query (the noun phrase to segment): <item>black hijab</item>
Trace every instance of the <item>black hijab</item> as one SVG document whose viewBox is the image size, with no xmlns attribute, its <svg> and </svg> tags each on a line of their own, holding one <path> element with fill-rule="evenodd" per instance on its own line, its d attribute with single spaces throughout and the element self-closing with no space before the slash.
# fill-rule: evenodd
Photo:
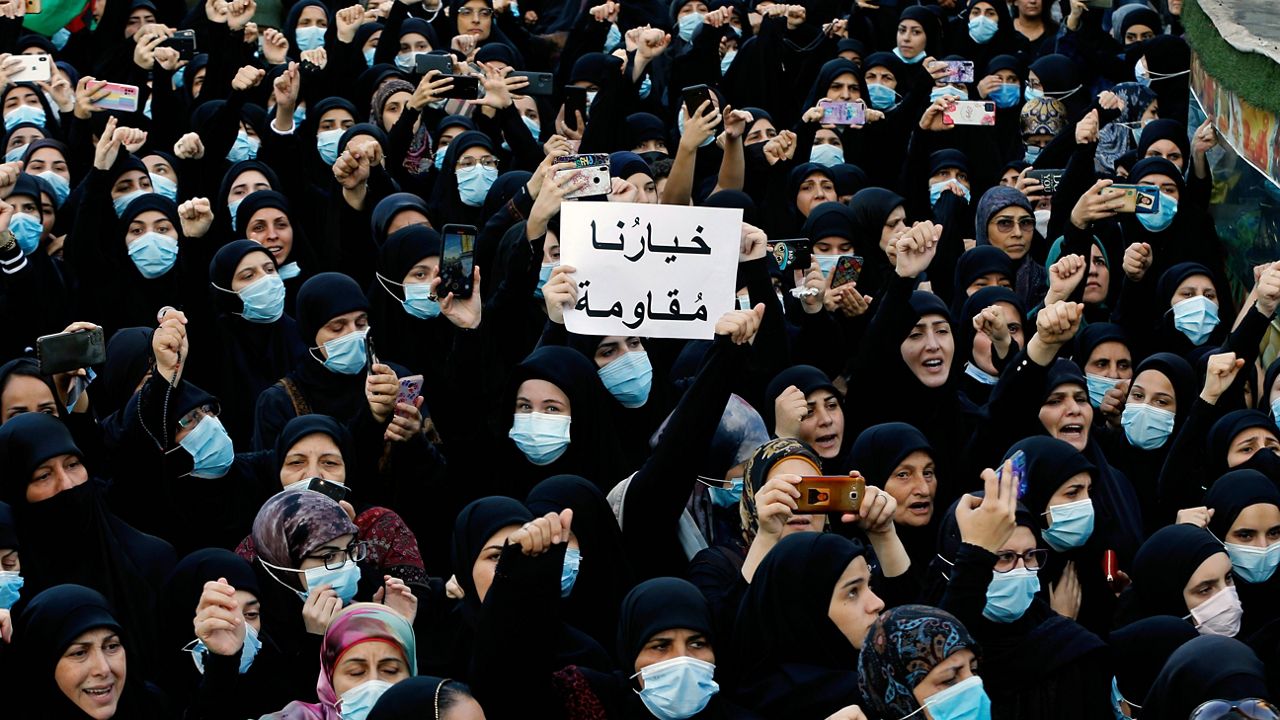
<svg viewBox="0 0 1280 720">
<path fill-rule="evenodd" d="M 312 434 L 322 434 L 328 436 L 338 447 L 345 462 L 350 465 L 354 465 L 355 456 L 351 434 L 346 427 L 333 418 L 325 415 L 311 414 L 291 419 L 280 431 L 274 447 L 274 474 L 272 479 L 270 496 L 280 491 L 279 476 L 289 451 L 301 440 Z"/>
<path fill-rule="evenodd" d="M 865 89 L 865 82 L 856 64 L 846 58 L 836 58 L 826 62 L 820 69 L 803 106 L 805 110 L 815 107 L 821 99 L 826 98 L 826 93 L 831 83 L 839 76 L 845 74 L 852 74 L 863 93 L 861 97 L 866 98 Z"/>
<path fill-rule="evenodd" d="M 285 281 L 291 295 L 296 294 L 297 290 L 317 267 L 314 251 L 300 222 L 300 216 L 292 212 L 288 198 L 277 190 L 260 190 L 244 197 L 235 213 L 237 232 L 242 235 L 247 235 L 247 227 L 252 217 L 262 209 L 271 208 L 279 210 L 289 218 L 292 231 L 292 244 L 288 257 L 283 259 L 282 267 L 296 262 L 301 274 Z"/>
<path fill-rule="evenodd" d="M 455 521 L 452 548 L 452 565 L 455 579 L 464 592 L 463 605 L 478 613 L 481 603 L 473 578 L 473 567 L 489 539 L 498 531 L 505 527 L 522 525 L 535 519 L 533 514 L 521 503 L 511 498 L 492 496 L 474 501 L 463 508 Z"/>
<path fill-rule="evenodd" d="M 872 426 L 859 434 L 850 454 L 848 464 L 849 468 L 860 472 L 869 486 L 885 489 L 895 469 L 910 455 L 919 451 L 927 453 L 933 462 L 935 453 L 927 438 L 916 428 L 906 423 L 892 422 Z M 938 486 L 943 480 L 935 480 L 932 499 L 934 503 L 930 522 L 920 527 L 897 525 L 896 530 L 912 560 L 912 575 L 923 577 L 932 555 L 941 513 L 937 505 L 937 497 L 951 495 L 940 490 Z"/>
<path fill-rule="evenodd" d="M 968 286 L 982 276 L 993 273 L 1003 274 L 1011 285 L 1015 282 L 1016 274 L 1013 264 L 1008 255 L 998 248 L 988 245 L 975 247 L 961 254 L 957 261 L 954 276 L 954 295 L 951 308 L 955 317 L 963 317 L 962 311 L 964 304 L 969 296 L 967 292 Z"/>
<path fill-rule="evenodd" d="M 40 374 L 38 361 L 31 358 L 16 358 L 0 366 L 0 396 L 2 396 L 11 379 L 16 376 L 29 377 L 37 380 L 47 387 L 54 402 L 54 416 L 65 419 L 67 413 L 65 408 L 59 400 L 59 396 L 51 379 L 47 376 Z M 0 416 L 0 425 L 5 420 Z M 34 407 L 28 410 L 35 411 Z"/>
<path fill-rule="evenodd" d="M 1168 661 L 1154 681 L 1141 707 L 1143 718 L 1186 718 L 1201 703 L 1216 699 L 1232 700 L 1270 697 L 1265 680 L 1265 667 L 1253 650 L 1243 643 L 1232 638 L 1208 635 L 1191 639 L 1174 650 Z"/>
<path fill-rule="evenodd" d="M 1227 458 L 1229 450 L 1236 437 L 1248 429 L 1261 428 L 1267 430 L 1280 440 L 1280 431 L 1273 420 L 1260 410 L 1243 409 L 1230 412 L 1223 416 L 1210 428 L 1204 449 L 1204 468 L 1206 472 L 1206 479 L 1220 477 L 1233 468 L 1227 467 Z M 1263 447 L 1244 463 L 1240 464 L 1236 468 L 1252 468 L 1261 471 L 1274 481 L 1280 480 L 1280 475 L 1276 471 L 1280 466 L 1280 455 L 1272 451 L 1270 456 L 1261 453 L 1269 452 Z"/>
<path fill-rule="evenodd" d="M 377 203 L 371 215 L 371 236 L 376 246 L 381 247 L 388 238 L 390 225 L 401 212 L 408 210 L 415 210 L 421 213 L 425 217 L 429 217 L 430 212 L 425 202 L 419 197 L 411 193 L 402 192 L 390 194 Z"/>
<path fill-rule="evenodd" d="M 1090 323 L 1080 330 L 1074 341 L 1074 347 L 1071 358 L 1086 373 L 1090 372 L 1087 365 L 1092 353 L 1102 344 L 1108 342 L 1117 342 L 1129 347 L 1129 343 L 1123 328 L 1119 325 L 1105 322 Z"/>
<path fill-rule="evenodd" d="M 441 315 L 428 319 L 422 319 L 408 313 L 401 302 L 406 298 L 403 284 L 410 269 L 425 258 L 440 256 L 442 247 L 441 235 L 426 225 L 414 225 L 399 229 L 385 239 L 378 251 L 375 277 L 368 290 L 371 326 L 377 328 L 380 356 L 403 364 L 416 372 L 434 375 L 430 370 L 442 370 L 443 351 L 450 346 L 454 334 L 453 325 Z M 428 387 L 437 379 L 429 378 L 425 383 Z"/>
<path fill-rule="evenodd" d="M 1191 625 L 1181 618 L 1165 615 L 1160 615 L 1142 619 L 1115 630 L 1108 637 L 1115 656 L 1116 684 L 1122 698 L 1136 706 L 1146 697 L 1158 675 L 1176 649 L 1200 635 Z"/>
<path fill-rule="evenodd" d="M 402 680 L 387 690 L 378 700 L 368 715 L 368 720 L 423 720 L 434 717 L 438 720 L 455 704 L 459 696 L 470 697 L 470 689 L 460 681 L 432 676 L 419 675 Z"/>
<path fill-rule="evenodd" d="M 153 363 L 151 344 L 153 329 L 149 327 L 131 327 L 118 330 L 107 343 L 107 361 L 90 386 L 94 414 L 100 422 L 124 407 Z"/>
<path fill-rule="evenodd" d="M 1217 480 L 1205 495 L 1205 505 L 1215 512 L 1209 523 L 1208 528 L 1214 536 L 1226 542 L 1231 527 L 1242 511 L 1255 504 L 1271 504 L 1280 507 L 1280 489 L 1266 476 L 1260 472 L 1246 469 L 1228 472 Z"/>
<path fill-rule="evenodd" d="M 493 154 L 495 150 L 494 145 L 488 136 L 481 132 L 473 130 L 468 130 L 454 137 L 447 147 L 444 159 L 433 187 L 430 203 L 432 226 L 441 227 L 449 223 L 457 223 L 482 226 L 484 218 L 480 207 L 473 207 L 463 203 L 459 194 L 456 171 L 456 164 L 466 150 L 472 147 L 483 147 Z"/>
<path fill-rule="evenodd" d="M 1138 618 L 1165 615 L 1187 617 L 1189 613 L 1183 594 L 1186 584 L 1204 561 L 1217 554 L 1226 552 L 1223 544 L 1204 528 L 1188 524 L 1174 524 L 1160 529 L 1145 542 L 1135 556 L 1130 574 L 1133 581 L 1130 591 Z"/>
<path fill-rule="evenodd" d="M 903 206 L 904 200 L 900 195 L 883 188 L 874 187 L 861 190 L 850 199 L 849 206 L 852 213 L 855 251 L 862 256 L 864 264 L 858 283 L 859 290 L 876 298 L 886 288 L 894 273 L 894 268 L 885 252 L 880 247 L 881 235 L 888 218 L 896 208 Z"/>
<path fill-rule="evenodd" d="M 308 352 L 287 376 L 303 389 L 312 412 L 340 418 L 352 418 L 366 403 L 364 374 L 347 375 L 333 372 L 326 368 L 317 349 L 316 335 L 322 327 L 335 317 L 351 312 L 368 311 L 369 303 L 355 281 L 342 273 L 326 272 L 313 276 L 302 285 L 297 295 L 297 323 L 300 340 Z"/>
<path fill-rule="evenodd" d="M 662 631 L 678 628 L 693 630 L 706 636 L 714 642 L 712 613 L 705 599 L 694 585 L 682 579 L 663 577 L 648 580 L 637 585 L 622 600 L 616 634 L 616 652 L 622 669 L 626 672 L 632 668 L 640 652 L 651 637 Z"/>
</svg>

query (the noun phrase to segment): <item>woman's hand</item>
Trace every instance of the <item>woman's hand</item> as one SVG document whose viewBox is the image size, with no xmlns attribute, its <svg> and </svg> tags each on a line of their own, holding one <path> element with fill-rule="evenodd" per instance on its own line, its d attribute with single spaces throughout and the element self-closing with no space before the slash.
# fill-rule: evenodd
<svg viewBox="0 0 1280 720">
<path fill-rule="evenodd" d="M 548 551 L 555 545 L 568 542 L 574 512 L 570 509 L 566 509 L 558 513 L 552 512 L 525 524 L 507 538 L 506 543 L 510 545 L 518 545 L 524 554 L 531 557 L 540 555 Z"/>
<path fill-rule="evenodd" d="M 1016 528 L 1017 493 L 1013 481 L 1013 463 L 1010 459 L 1005 462 L 999 475 L 991 469 L 984 470 L 981 475 L 984 483 L 984 498 L 979 498 L 968 494 L 964 495 L 956 508 L 955 514 L 962 541 L 982 548 L 992 553 L 997 552 L 1009 539 Z"/>
<path fill-rule="evenodd" d="M 395 401 L 399 389 L 398 378 L 394 370 L 384 363 L 374 363 L 366 380 L 366 395 L 370 410 L 374 418 L 379 424 L 386 423 L 395 409 Z"/>
<path fill-rule="evenodd" d="M 244 642 L 246 631 L 246 626 L 242 611 L 238 602 L 235 598 L 235 588 L 228 584 L 225 578 L 205 583 L 197 606 L 193 623 L 196 637 L 201 640 L 211 653 L 222 656 L 233 656 L 239 654 Z"/>
<path fill-rule="evenodd" d="M 476 265 L 473 269 L 472 288 L 472 294 L 466 299 L 455 298 L 452 292 L 439 299 L 442 314 L 457 327 L 464 329 L 474 329 L 480 325 L 482 314 L 481 284 L 480 267 Z M 432 280 L 431 294 L 436 294 L 441 278 L 438 276 Z"/>
<path fill-rule="evenodd" d="M 1050 606 L 1058 614 L 1074 620 L 1078 615 L 1082 599 L 1082 593 L 1074 561 L 1068 561 L 1058 582 L 1050 587 Z"/>
<path fill-rule="evenodd" d="M 332 620 L 341 612 L 343 605 L 341 599 L 330 585 L 324 584 L 310 591 L 302 609 L 305 629 L 309 633 L 323 636 Z"/>
<path fill-rule="evenodd" d="M 395 404 L 395 413 L 392 417 L 384 433 L 384 441 L 407 442 L 420 434 L 423 426 L 423 418 L 420 409 L 425 399 L 420 396 L 411 404 L 399 402 Z"/>
<path fill-rule="evenodd" d="M 1231 386 L 1244 364 L 1244 359 L 1236 357 L 1235 352 L 1229 352 L 1211 355 L 1208 360 L 1203 390 L 1200 396 L 1202 400 L 1211 405 L 1216 405 L 1217 401 L 1227 389 Z"/>
<path fill-rule="evenodd" d="M 1213 516 L 1214 510 L 1205 506 L 1181 509 L 1177 512 L 1176 519 L 1176 524 L 1188 524 L 1197 526 L 1202 528 L 1206 528 Z"/>
<path fill-rule="evenodd" d="M 796 486 L 801 480 L 800 476 L 792 474 L 779 474 L 766 482 L 754 495 L 759 533 L 778 537 L 787 523 L 797 513 L 797 501 L 802 495 Z"/>
<path fill-rule="evenodd" d="M 388 575 L 384 575 L 384 585 L 373 594 L 373 602 L 384 604 L 399 614 L 412 624 L 416 617 L 419 601 L 407 584 L 401 579 Z"/>
</svg>

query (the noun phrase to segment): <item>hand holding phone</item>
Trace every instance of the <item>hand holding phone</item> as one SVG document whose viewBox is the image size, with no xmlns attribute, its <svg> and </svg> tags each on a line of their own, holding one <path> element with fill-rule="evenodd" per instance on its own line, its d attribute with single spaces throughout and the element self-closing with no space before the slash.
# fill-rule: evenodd
<svg viewBox="0 0 1280 720">
<path fill-rule="evenodd" d="M 804 514 L 857 514 L 861 506 L 862 500 L 866 493 L 865 479 L 859 476 L 803 476 L 796 487 L 801 493 L 800 498 L 796 499 L 797 513 Z"/>
<path fill-rule="evenodd" d="M 451 294 L 457 299 L 470 299 L 473 290 L 474 262 L 474 246 L 478 230 L 472 225 L 448 224 L 443 228 L 443 244 L 439 269 L 440 282 L 436 290 L 438 298 Z"/>
<path fill-rule="evenodd" d="M 346 499 L 350 491 L 344 484 L 326 480 L 319 477 L 313 477 L 305 482 L 308 482 L 307 489 L 313 491 L 318 492 L 328 497 L 336 502 L 340 502 Z"/>
<path fill-rule="evenodd" d="M 994 126 L 995 122 L 995 102 L 983 101 L 968 101 L 958 100 L 951 103 L 944 112 L 943 119 L 943 125 Z"/>
<path fill-rule="evenodd" d="M 103 329 L 99 326 L 89 330 L 53 334 L 37 338 L 36 345 L 39 370 L 42 375 L 50 376 L 100 364 L 106 362 L 106 354 Z"/>
</svg>

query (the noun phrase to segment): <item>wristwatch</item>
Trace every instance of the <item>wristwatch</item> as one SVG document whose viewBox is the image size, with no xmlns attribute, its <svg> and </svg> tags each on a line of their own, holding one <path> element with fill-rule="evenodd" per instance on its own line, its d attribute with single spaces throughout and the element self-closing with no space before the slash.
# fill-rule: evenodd
<svg viewBox="0 0 1280 720">
<path fill-rule="evenodd" d="M 16 237 L 12 230 L 7 229 L 0 233 L 0 255 L 8 255 L 17 244 Z"/>
</svg>

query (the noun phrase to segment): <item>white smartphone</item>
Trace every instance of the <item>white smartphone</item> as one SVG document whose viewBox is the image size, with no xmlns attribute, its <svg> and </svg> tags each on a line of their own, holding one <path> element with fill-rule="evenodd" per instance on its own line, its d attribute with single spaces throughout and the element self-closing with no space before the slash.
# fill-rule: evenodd
<svg viewBox="0 0 1280 720">
<path fill-rule="evenodd" d="M 35 55 L 20 55 L 14 56 L 23 60 L 23 66 L 9 77 L 12 82 L 46 82 L 51 79 L 53 62 L 49 54 L 37 54 Z"/>
</svg>

